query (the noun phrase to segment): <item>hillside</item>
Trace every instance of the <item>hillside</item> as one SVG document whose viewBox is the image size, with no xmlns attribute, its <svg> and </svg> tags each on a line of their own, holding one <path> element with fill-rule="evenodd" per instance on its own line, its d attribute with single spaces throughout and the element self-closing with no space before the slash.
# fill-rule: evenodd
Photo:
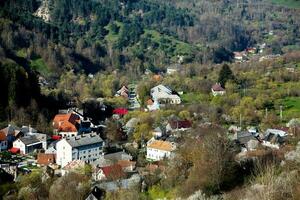
<svg viewBox="0 0 300 200">
<path fill-rule="evenodd" d="M 14 1 L 2 1 L 0 10 L 1 24 L 1 46 L 5 52 L 9 51 L 19 57 L 25 58 L 30 63 L 32 68 L 47 77 L 58 77 L 54 72 L 62 72 L 72 69 L 78 72 L 83 70 L 87 73 L 94 73 L 100 70 L 113 70 L 132 71 L 132 68 L 138 68 L 137 75 L 149 68 L 157 67 L 163 70 L 165 66 L 177 62 L 179 57 L 184 57 L 183 63 L 202 63 L 231 61 L 231 51 L 239 51 L 263 42 L 267 42 L 268 52 L 282 52 L 286 46 L 294 45 L 299 48 L 299 14 L 298 10 L 276 6 L 267 1 L 258 0 L 254 1 L 195 1 L 178 0 L 166 1 L 133 0 L 127 1 L 114 0 L 112 1 L 102 0 L 96 1 L 54 0 L 30 0 L 22 1 L 16 0 Z M 269 37 L 267 32 L 274 31 L 274 36 Z"/>
</svg>

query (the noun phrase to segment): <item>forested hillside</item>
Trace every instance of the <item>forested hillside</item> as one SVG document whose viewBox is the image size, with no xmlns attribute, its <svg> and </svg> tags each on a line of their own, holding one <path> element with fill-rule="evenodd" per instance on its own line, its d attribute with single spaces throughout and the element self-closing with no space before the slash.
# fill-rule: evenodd
<svg viewBox="0 0 300 200">
<path fill-rule="evenodd" d="M 267 41 L 268 48 L 276 53 L 282 52 L 283 47 L 299 45 L 299 10 L 287 8 L 275 5 L 268 1 L 257 0 L 253 1 L 242 0 L 234 1 L 187 1 L 183 0 L 163 1 L 135 0 L 100 0 L 96 1 L 58 0 L 28 0 L 24 1 L 18 0 L 11 1 L 1 1 L 1 46 L 4 52 L 25 58 L 31 65 L 31 67 L 46 77 L 57 76 L 57 72 L 73 69 L 77 71 L 83 70 L 87 73 L 94 73 L 100 70 L 116 70 L 131 71 L 138 75 L 143 73 L 145 69 L 154 67 L 163 68 L 168 64 L 177 62 L 179 56 L 183 56 L 183 63 L 196 62 L 200 63 L 230 61 L 232 57 L 231 51 L 241 50 L 261 42 Z M 267 33 L 274 30 L 275 36 L 269 37 Z"/>
</svg>

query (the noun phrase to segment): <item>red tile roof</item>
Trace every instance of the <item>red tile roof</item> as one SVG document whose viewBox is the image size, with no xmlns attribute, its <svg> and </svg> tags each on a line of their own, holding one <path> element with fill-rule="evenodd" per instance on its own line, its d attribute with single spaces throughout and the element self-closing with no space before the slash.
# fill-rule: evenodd
<svg viewBox="0 0 300 200">
<path fill-rule="evenodd" d="M 117 179 L 121 178 L 125 176 L 125 174 L 122 169 L 121 165 L 117 164 L 114 165 L 102 167 L 101 168 L 106 178 L 113 179 Z"/>
</svg>

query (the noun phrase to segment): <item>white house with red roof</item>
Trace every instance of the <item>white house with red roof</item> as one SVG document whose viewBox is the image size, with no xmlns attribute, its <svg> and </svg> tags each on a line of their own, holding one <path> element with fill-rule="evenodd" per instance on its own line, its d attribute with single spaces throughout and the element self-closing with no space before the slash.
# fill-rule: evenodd
<svg viewBox="0 0 300 200">
<path fill-rule="evenodd" d="M 211 89 L 213 96 L 222 95 L 224 95 L 226 92 L 224 88 L 222 87 L 220 83 L 215 83 L 217 84 L 213 85 Z"/>
</svg>

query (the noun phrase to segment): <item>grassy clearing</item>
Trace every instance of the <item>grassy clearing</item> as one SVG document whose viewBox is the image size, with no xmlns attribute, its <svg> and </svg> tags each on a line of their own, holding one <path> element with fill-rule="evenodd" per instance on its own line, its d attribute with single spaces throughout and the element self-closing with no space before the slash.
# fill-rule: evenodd
<svg viewBox="0 0 300 200">
<path fill-rule="evenodd" d="M 160 46 L 165 46 L 169 48 L 174 50 L 174 54 L 177 55 L 188 55 L 192 53 L 190 52 L 193 52 L 195 47 L 187 43 L 181 41 L 171 36 L 162 35 L 158 32 L 154 30 L 150 30 L 146 29 L 144 35 L 143 33 L 142 37 L 147 37 L 147 35 L 150 36 L 151 40 L 156 43 L 160 44 Z M 166 43 L 161 43 L 164 41 L 166 41 Z"/>
<path fill-rule="evenodd" d="M 31 69 L 35 70 L 42 74 L 42 75 L 47 76 L 50 72 L 47 66 L 42 58 L 38 58 L 30 61 L 30 65 Z"/>
<path fill-rule="evenodd" d="M 120 33 L 124 25 L 123 23 L 116 21 L 115 23 L 119 28 L 119 33 L 117 33 L 117 34 L 113 32 L 111 27 L 112 25 L 110 24 L 105 27 L 105 29 L 109 31 L 109 33 L 105 36 L 105 40 L 111 43 L 114 43 L 118 40 L 119 36 Z"/>
<path fill-rule="evenodd" d="M 295 8 L 300 9 L 300 1 L 298 0 L 272 0 L 270 1 L 276 4 L 277 4 L 291 8 Z"/>
<path fill-rule="evenodd" d="M 284 105 L 284 109 L 283 113 L 285 116 L 290 118 L 295 117 L 300 117 L 300 97 L 292 97 L 284 99 L 283 103 Z"/>
<path fill-rule="evenodd" d="M 188 93 L 181 95 L 182 101 L 185 103 L 198 103 L 202 102 L 207 101 L 207 97 L 205 95 L 197 93 Z"/>
</svg>

